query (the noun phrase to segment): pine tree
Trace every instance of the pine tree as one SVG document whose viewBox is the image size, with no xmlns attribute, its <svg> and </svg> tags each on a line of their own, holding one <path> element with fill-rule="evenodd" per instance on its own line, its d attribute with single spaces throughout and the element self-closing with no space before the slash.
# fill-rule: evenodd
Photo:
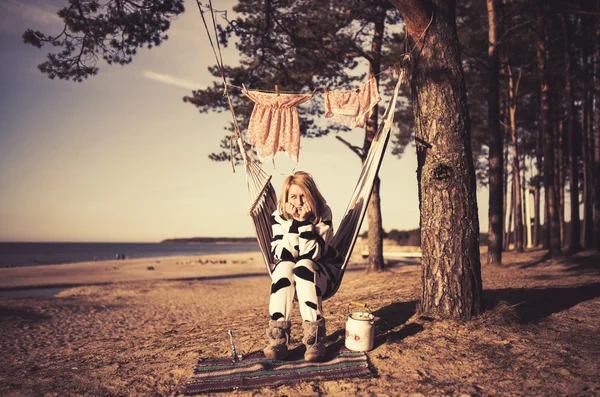
<svg viewBox="0 0 600 397">
<path fill-rule="evenodd" d="M 422 271 L 422 292 L 420 302 L 420 311 L 442 317 L 469 319 L 482 311 L 482 287 L 479 248 L 479 228 L 476 197 L 476 182 L 471 147 L 471 130 L 466 88 L 463 73 L 456 26 L 455 2 L 451 1 L 428 1 L 392 0 L 403 16 L 408 32 L 414 43 L 413 59 L 414 67 L 411 81 L 416 136 L 427 144 L 418 149 L 418 177 L 421 218 L 421 236 L 423 256 Z"/>
</svg>

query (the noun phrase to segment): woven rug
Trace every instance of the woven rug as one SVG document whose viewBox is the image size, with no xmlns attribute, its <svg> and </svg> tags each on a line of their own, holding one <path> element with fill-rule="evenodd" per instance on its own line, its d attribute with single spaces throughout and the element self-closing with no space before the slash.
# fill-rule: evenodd
<svg viewBox="0 0 600 397">
<path fill-rule="evenodd" d="M 226 391 L 236 389 L 249 389 L 278 386 L 302 381 L 325 380 L 371 376 L 366 354 L 362 352 L 354 352 L 344 348 L 338 351 L 330 353 L 323 362 L 315 363 L 307 362 L 302 358 L 293 358 L 283 361 L 266 359 L 262 352 L 256 352 L 234 363 L 231 358 L 201 359 L 195 368 L 194 373 L 185 386 L 185 394 L 193 394 L 211 391 Z"/>
</svg>

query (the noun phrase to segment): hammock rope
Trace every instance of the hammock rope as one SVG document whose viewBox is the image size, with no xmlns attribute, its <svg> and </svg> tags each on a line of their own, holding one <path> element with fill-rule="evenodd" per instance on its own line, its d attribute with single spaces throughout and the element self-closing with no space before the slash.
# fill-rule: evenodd
<svg viewBox="0 0 600 397">
<path fill-rule="evenodd" d="M 215 34 L 215 41 L 217 45 L 218 52 L 215 48 L 211 34 L 201 5 L 200 0 L 196 0 L 197 4 L 211 47 L 213 51 L 224 86 L 224 94 L 227 98 L 229 109 L 232 116 L 234 128 L 234 134 L 230 138 L 230 155 L 233 173 L 235 171 L 235 167 L 233 153 L 234 139 L 238 139 L 238 144 L 244 145 L 241 141 L 241 131 L 238 124 L 233 105 L 228 88 L 228 84 L 225 75 L 224 66 L 222 58 L 222 53 L 218 39 L 216 23 L 214 16 L 214 10 L 212 4 L 212 0 L 209 0 L 209 5 L 212 23 Z M 252 161 L 244 155 L 246 152 L 242 152 L 244 164 L 247 166 L 248 161 Z"/>
</svg>

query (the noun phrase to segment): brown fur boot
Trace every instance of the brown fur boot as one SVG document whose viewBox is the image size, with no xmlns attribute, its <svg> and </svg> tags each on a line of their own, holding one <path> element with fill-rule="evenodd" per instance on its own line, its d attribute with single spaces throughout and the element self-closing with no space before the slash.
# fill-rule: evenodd
<svg viewBox="0 0 600 397">
<path fill-rule="evenodd" d="M 302 341 L 306 346 L 306 350 L 304 357 L 306 361 L 315 362 L 321 361 L 325 358 L 326 352 L 325 342 L 326 338 L 325 318 L 320 318 L 319 320 L 312 322 L 305 321 L 302 323 L 304 332 L 304 335 Z"/>
<path fill-rule="evenodd" d="M 263 351 L 266 358 L 270 359 L 283 360 L 288 356 L 288 345 L 290 338 L 290 334 L 291 322 L 279 320 L 275 321 L 270 319 L 269 326 L 266 332 L 268 340 L 268 346 Z"/>
</svg>

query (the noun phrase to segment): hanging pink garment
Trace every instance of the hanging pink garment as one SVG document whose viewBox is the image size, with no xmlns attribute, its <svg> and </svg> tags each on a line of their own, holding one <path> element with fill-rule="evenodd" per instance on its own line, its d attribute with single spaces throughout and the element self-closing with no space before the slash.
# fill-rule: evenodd
<svg viewBox="0 0 600 397">
<path fill-rule="evenodd" d="M 325 117 L 329 118 L 333 121 L 343 124 L 351 128 L 360 127 L 364 127 L 366 121 L 372 112 L 374 107 L 381 99 L 379 94 L 375 77 L 371 77 L 362 87 L 354 90 L 342 91 L 325 91 Z"/>
<path fill-rule="evenodd" d="M 300 134 L 297 106 L 311 99 L 312 94 L 278 94 L 249 91 L 244 88 L 243 93 L 255 103 L 249 122 L 247 138 L 249 143 L 255 147 L 261 162 L 274 157 L 280 152 L 284 152 L 294 161 L 298 162 Z"/>
</svg>

